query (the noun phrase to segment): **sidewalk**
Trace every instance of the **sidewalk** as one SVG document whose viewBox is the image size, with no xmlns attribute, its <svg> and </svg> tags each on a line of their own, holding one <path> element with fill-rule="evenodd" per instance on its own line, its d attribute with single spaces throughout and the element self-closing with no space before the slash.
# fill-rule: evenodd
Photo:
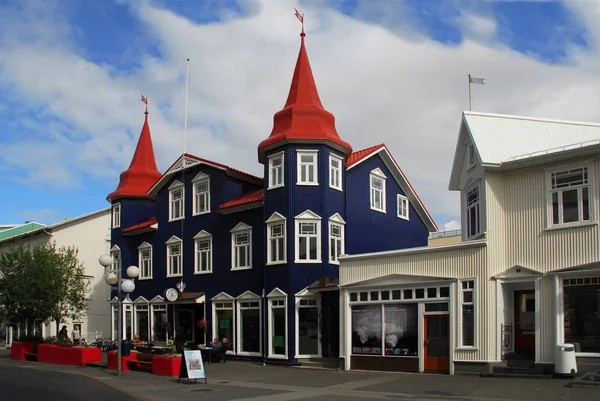
<svg viewBox="0 0 600 401">
<path fill-rule="evenodd" d="M 19 367 L 25 369 L 41 369 L 85 375 L 145 401 L 190 400 L 238 401 L 280 401 L 295 400 L 328 401 L 409 399 L 415 401 L 463 400 L 468 401 L 555 401 L 577 401 L 600 400 L 600 390 L 566 387 L 569 380 L 509 379 L 421 374 L 411 374 L 376 372 L 344 372 L 273 366 L 244 362 L 229 361 L 225 363 L 205 365 L 209 384 L 200 381 L 188 385 L 185 379 L 178 385 L 177 379 L 158 376 L 143 372 L 125 372 L 119 377 L 112 371 L 100 368 L 82 368 L 26 362 L 13 361 L 0 357 L 0 365 Z"/>
</svg>

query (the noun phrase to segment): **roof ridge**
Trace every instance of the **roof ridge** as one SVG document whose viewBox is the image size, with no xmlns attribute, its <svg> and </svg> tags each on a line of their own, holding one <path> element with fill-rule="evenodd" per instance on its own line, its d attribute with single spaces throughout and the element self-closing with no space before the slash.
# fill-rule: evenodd
<svg viewBox="0 0 600 401">
<path fill-rule="evenodd" d="M 467 111 L 463 111 L 463 115 L 468 116 L 480 116 L 498 118 L 510 119 L 530 121 L 541 122 L 545 122 L 561 124 L 572 125 L 580 125 L 587 126 L 600 127 L 600 123 L 581 121 L 567 120 L 546 118 L 515 115 L 494 113 L 479 112 Z"/>
</svg>

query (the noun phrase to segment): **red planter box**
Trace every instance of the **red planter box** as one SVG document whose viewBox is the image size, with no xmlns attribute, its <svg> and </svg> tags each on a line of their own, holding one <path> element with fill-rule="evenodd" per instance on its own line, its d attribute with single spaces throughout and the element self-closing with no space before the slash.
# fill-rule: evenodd
<svg viewBox="0 0 600 401">
<path fill-rule="evenodd" d="M 170 376 L 179 376 L 180 371 L 181 357 L 172 357 L 158 356 L 154 356 L 152 362 L 152 373 L 157 375 Z"/>
<path fill-rule="evenodd" d="M 107 355 L 107 369 L 118 370 L 118 360 L 116 351 L 110 351 Z M 131 360 L 137 360 L 137 353 L 130 353 L 130 356 L 122 356 L 122 370 L 124 371 L 129 370 L 128 363 L 127 365 L 126 361 Z"/>
<path fill-rule="evenodd" d="M 94 362 L 102 362 L 102 354 L 100 349 L 95 347 L 63 347 L 50 344 L 40 344 L 38 347 L 38 361 L 44 363 L 58 364 L 62 365 L 79 366 L 85 367 L 87 363 Z"/>
<path fill-rule="evenodd" d="M 21 342 L 12 342 L 11 347 L 11 360 L 26 360 L 24 354 L 27 353 L 33 353 L 34 349 L 38 345 L 37 343 Z"/>
</svg>

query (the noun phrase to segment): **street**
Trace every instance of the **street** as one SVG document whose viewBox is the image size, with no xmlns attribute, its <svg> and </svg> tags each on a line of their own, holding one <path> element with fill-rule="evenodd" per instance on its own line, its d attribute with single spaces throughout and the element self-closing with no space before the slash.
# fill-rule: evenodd
<svg viewBox="0 0 600 401">
<path fill-rule="evenodd" d="M 433 401 L 446 400 L 489 401 L 577 401 L 600 400 L 600 389 L 566 387 L 570 380 L 482 378 L 475 376 L 386 373 L 382 372 L 347 372 L 271 366 L 245 362 L 230 361 L 223 363 L 206 365 L 208 384 L 201 382 L 188 384 L 184 379 L 181 384 L 174 378 L 155 376 L 145 372 L 125 372 L 119 378 L 114 372 L 101 368 L 84 368 L 15 361 L 0 357 L 0 401 L 38 400 L 43 401 L 88 401 L 99 400 L 122 401 L 131 400 L 154 401 L 181 400 L 242 401 L 279 401 L 296 400 L 319 401 L 357 401 L 392 400 Z"/>
</svg>

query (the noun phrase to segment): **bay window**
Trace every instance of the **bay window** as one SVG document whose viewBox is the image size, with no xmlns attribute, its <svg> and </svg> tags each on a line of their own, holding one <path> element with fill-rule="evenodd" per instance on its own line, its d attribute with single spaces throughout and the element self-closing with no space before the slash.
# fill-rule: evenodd
<svg viewBox="0 0 600 401">
<path fill-rule="evenodd" d="M 269 157 L 268 167 L 269 169 L 268 189 L 278 188 L 284 186 L 284 154 L 285 153 L 281 152 L 276 154 Z"/>
<path fill-rule="evenodd" d="M 467 234 L 467 238 L 471 238 L 476 236 L 480 234 L 481 230 L 480 196 L 479 186 L 478 185 L 473 188 L 467 191 L 465 200 L 466 208 L 466 216 Z"/>
<path fill-rule="evenodd" d="M 334 189 L 342 191 L 342 171 L 343 159 L 335 155 L 330 154 L 329 159 L 329 186 Z"/>
<path fill-rule="evenodd" d="M 338 213 L 330 218 L 329 223 L 329 263 L 339 264 L 338 257 L 344 253 L 344 226 L 345 222 Z"/>
<path fill-rule="evenodd" d="M 275 213 L 266 221 L 267 225 L 267 264 L 271 264 L 286 263 L 286 219 L 280 213 Z"/>
<path fill-rule="evenodd" d="M 297 177 L 297 185 L 318 185 L 318 179 L 317 175 L 318 169 L 317 167 L 318 163 L 317 161 L 318 151 L 302 151 L 298 150 L 297 153 L 298 166 Z"/>
<path fill-rule="evenodd" d="M 321 262 L 321 246 L 320 242 L 321 224 L 321 218 L 312 212 L 311 211 L 307 211 L 296 217 L 296 263 L 304 263 Z"/>
</svg>

